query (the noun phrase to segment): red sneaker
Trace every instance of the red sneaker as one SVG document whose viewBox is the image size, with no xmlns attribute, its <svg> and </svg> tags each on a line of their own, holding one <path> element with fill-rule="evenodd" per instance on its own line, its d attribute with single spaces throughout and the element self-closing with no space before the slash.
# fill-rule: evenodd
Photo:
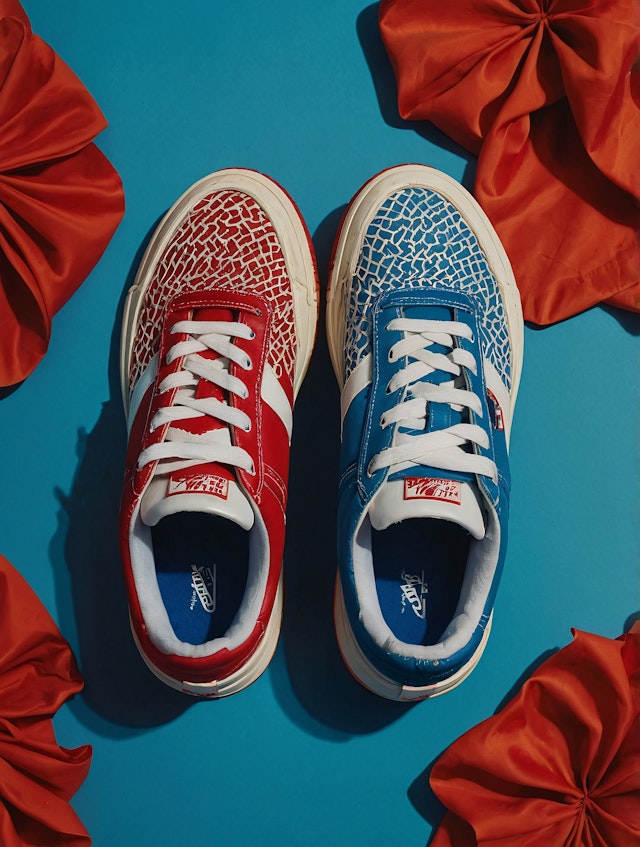
<svg viewBox="0 0 640 847">
<path fill-rule="evenodd" d="M 188 694 L 220 698 L 245 688 L 265 670 L 275 650 L 280 628 L 282 600 L 282 568 L 292 407 L 308 365 L 314 343 L 318 312 L 317 274 L 310 238 L 298 210 L 285 192 L 268 177 L 249 170 L 233 169 L 216 172 L 194 185 L 172 206 L 152 237 L 126 301 L 121 346 L 121 377 L 129 434 L 120 522 L 120 541 L 133 634 L 145 662 L 163 682 Z"/>
</svg>

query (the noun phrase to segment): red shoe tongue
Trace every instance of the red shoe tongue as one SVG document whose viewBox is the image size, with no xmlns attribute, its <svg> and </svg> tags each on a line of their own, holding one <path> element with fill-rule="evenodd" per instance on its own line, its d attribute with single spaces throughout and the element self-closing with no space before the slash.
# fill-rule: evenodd
<svg viewBox="0 0 640 847">
<path fill-rule="evenodd" d="M 216 464 L 202 464 L 197 466 L 154 477 L 151 481 L 143 496 L 141 504 L 141 516 L 144 523 L 149 526 L 155 526 L 164 516 L 184 512 L 198 512 L 227 518 L 248 531 L 254 524 L 254 513 L 248 498 L 240 488 L 232 474 L 223 466 Z"/>
<path fill-rule="evenodd" d="M 485 534 L 485 525 L 480 500 L 480 494 L 475 486 L 459 481 L 422 477 L 414 478 L 409 477 L 385 482 L 374 498 L 369 510 L 369 516 L 372 527 L 377 530 L 383 530 L 392 524 L 411 518 L 437 518 L 447 520 L 464 527 L 474 538 L 481 540 Z"/>
<path fill-rule="evenodd" d="M 141 518 L 147 526 L 155 526 L 164 516 L 182 512 L 198 512 L 228 518 L 248 531 L 254 524 L 254 512 L 247 497 L 238 485 L 233 473 L 225 466 L 215 463 L 204 463 L 167 474 L 159 473 L 151 481 L 141 500 Z M 226 424 L 208 415 L 172 423 L 172 429 L 194 434 L 201 434 L 225 428 Z M 236 319 L 231 309 L 207 308 L 194 311 L 192 318 L 201 321 L 218 321 L 231 322 Z M 205 379 L 200 379 L 195 391 L 196 398 L 200 399 L 213 397 L 223 402 L 227 400 L 224 390 Z M 220 357 L 216 352 L 207 349 L 197 355 L 213 361 Z"/>
</svg>

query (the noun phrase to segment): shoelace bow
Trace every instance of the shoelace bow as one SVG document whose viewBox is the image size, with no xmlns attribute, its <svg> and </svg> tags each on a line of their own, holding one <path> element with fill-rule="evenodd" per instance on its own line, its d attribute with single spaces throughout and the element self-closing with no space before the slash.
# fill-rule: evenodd
<svg viewBox="0 0 640 847">
<path fill-rule="evenodd" d="M 200 380 L 204 379 L 225 391 L 245 399 L 249 396 L 244 381 L 228 372 L 231 361 L 247 372 L 253 368 L 251 359 L 233 343 L 233 338 L 253 339 L 256 334 L 246 325 L 240 322 L 185 320 L 176 322 L 170 330 L 171 334 L 188 334 L 189 338 L 175 343 L 168 351 L 165 362 L 169 365 L 177 359 L 184 357 L 181 369 L 165 377 L 157 388 L 160 394 L 178 389 L 170 405 L 159 408 L 150 423 L 150 432 L 169 423 L 164 440 L 145 449 L 139 456 L 138 468 L 155 461 L 162 462 L 161 472 L 166 473 L 203 463 L 223 463 L 240 468 L 251 474 L 255 473 L 253 462 L 247 451 L 231 443 L 230 426 L 249 432 L 253 423 L 246 413 L 214 397 L 196 398 L 196 390 Z M 210 417 L 228 425 L 200 434 L 189 433 L 170 424 L 204 416 Z M 218 358 L 208 359 L 199 355 L 208 350 L 218 353 Z"/>
<path fill-rule="evenodd" d="M 455 345 L 455 338 L 473 339 L 471 328 L 462 322 L 397 318 L 388 323 L 387 330 L 404 332 L 404 337 L 393 345 L 389 352 L 389 361 L 394 362 L 406 357 L 409 363 L 394 374 L 387 386 L 387 394 L 405 388 L 403 400 L 382 414 L 379 424 L 383 429 L 394 423 L 399 424 L 394 445 L 383 450 L 374 456 L 367 469 L 370 475 L 383 468 L 411 464 L 422 464 L 443 470 L 479 474 L 497 481 L 497 468 L 492 459 L 473 453 L 473 444 L 486 449 L 489 445 L 488 435 L 478 424 L 458 423 L 444 429 L 416 434 L 415 430 L 426 430 L 429 403 L 447 403 L 453 410 L 463 413 L 466 408 L 482 418 L 482 405 L 478 395 L 464 387 L 464 368 L 477 374 L 477 363 L 472 353 Z M 421 381 L 437 370 L 452 375 L 452 380 L 438 384 Z M 448 353 L 435 352 L 430 349 L 435 344 L 449 349 Z M 400 428 L 411 429 L 415 432 L 402 432 Z"/>
</svg>

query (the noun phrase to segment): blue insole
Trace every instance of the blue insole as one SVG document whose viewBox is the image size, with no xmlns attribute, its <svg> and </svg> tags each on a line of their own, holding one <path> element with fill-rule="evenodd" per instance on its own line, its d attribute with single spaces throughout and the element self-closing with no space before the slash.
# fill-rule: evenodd
<svg viewBox="0 0 640 847">
<path fill-rule="evenodd" d="M 393 525 L 382 531 L 372 530 L 372 551 L 377 594 L 384 619 L 395 636 L 403 642 L 419 645 L 431 645 L 439 642 L 443 632 L 451 621 L 458 603 L 467 561 L 470 536 L 462 527 L 444 520 L 414 518 Z"/>
<path fill-rule="evenodd" d="M 229 520 L 209 515 L 185 512 L 164 517 L 152 531 L 152 536 L 158 583 L 163 601 L 176 636 L 187 643 L 200 644 L 225 634 L 237 613 L 243 598 L 247 580 L 249 555 L 249 533 Z"/>
</svg>

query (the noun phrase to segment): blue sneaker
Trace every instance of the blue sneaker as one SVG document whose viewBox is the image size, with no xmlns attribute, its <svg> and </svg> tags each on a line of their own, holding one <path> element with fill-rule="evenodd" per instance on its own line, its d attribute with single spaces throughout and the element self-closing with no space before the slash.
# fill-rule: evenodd
<svg viewBox="0 0 640 847">
<path fill-rule="evenodd" d="M 522 364 L 523 322 L 519 295 L 506 254 L 488 219 L 470 193 L 448 176 L 424 165 L 405 165 L 385 171 L 366 184 L 350 203 L 336 241 L 327 304 L 327 332 L 332 363 L 341 388 L 342 437 L 338 527 L 339 577 L 336 584 L 335 611 L 336 631 L 343 658 L 356 679 L 373 692 L 392 700 L 418 700 L 445 692 L 460 683 L 474 668 L 485 648 L 506 547 L 510 481 L 508 459 L 510 427 Z"/>
</svg>

